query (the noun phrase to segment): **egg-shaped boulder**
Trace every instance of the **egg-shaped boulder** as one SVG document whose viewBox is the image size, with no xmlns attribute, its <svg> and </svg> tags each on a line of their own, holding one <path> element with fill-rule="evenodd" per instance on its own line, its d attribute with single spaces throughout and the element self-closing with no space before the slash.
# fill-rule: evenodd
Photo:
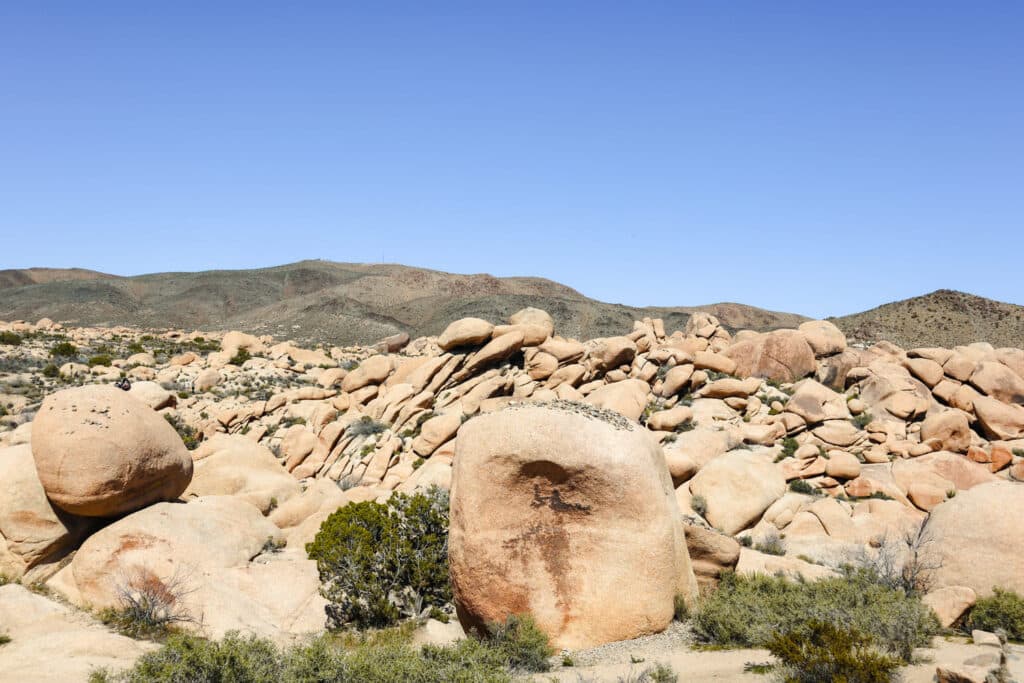
<svg viewBox="0 0 1024 683">
<path fill-rule="evenodd" d="M 56 392 L 44 400 L 32 426 L 32 452 L 39 478 L 47 496 L 55 506 L 73 514 L 94 517 L 116 516 L 134 511 L 155 502 L 175 499 L 190 485 L 193 469 L 192 459 L 177 432 L 162 416 L 124 391 L 111 386 L 84 386 Z"/>
</svg>

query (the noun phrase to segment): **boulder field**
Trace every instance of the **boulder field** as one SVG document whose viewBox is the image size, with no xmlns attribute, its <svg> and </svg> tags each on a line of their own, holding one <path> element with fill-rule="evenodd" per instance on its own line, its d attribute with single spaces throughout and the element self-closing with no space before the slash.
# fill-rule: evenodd
<svg viewBox="0 0 1024 683">
<path fill-rule="evenodd" d="M 558 647 L 579 648 L 657 632 L 669 624 L 677 597 L 690 602 L 727 570 L 819 579 L 858 557 L 872 557 L 900 538 L 926 538 L 939 566 L 927 601 L 947 624 L 998 586 L 1024 591 L 1019 518 L 1024 511 L 1024 351 L 980 343 L 948 349 L 849 344 L 836 326 L 824 320 L 766 333 L 727 330 L 710 314 L 695 313 L 682 330 L 668 331 L 659 319 L 643 319 L 621 336 L 589 340 L 562 338 L 544 310 L 525 309 L 502 321 L 461 318 L 431 337 L 397 335 L 370 347 L 302 346 L 250 334 L 66 327 L 55 323 L 0 322 L 0 330 L 25 336 L 21 345 L 0 347 L 0 488 L 0 574 L 59 594 L 65 603 L 52 615 L 18 589 L 0 589 L 0 614 L 28 605 L 39 620 L 89 619 L 69 606 L 96 609 L 114 604 L 120 591 L 140 572 L 183 587 L 188 629 L 214 637 L 234 629 L 288 641 L 325 628 L 316 567 L 304 552 L 325 518 L 341 506 L 439 486 L 451 490 L 450 564 L 456 611 L 465 628 L 529 611 Z M 104 629 L 84 620 L 66 632 L 82 633 L 84 659 L 106 662 L 118 641 L 95 636 Z M 54 347 L 66 342 L 75 355 L 53 358 Z M 128 393 L 111 385 L 123 376 L 133 384 Z"/>
</svg>

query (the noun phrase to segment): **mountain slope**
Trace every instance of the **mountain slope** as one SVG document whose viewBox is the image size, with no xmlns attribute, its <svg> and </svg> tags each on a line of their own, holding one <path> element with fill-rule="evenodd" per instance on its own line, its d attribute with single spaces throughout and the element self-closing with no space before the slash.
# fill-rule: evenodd
<svg viewBox="0 0 1024 683">
<path fill-rule="evenodd" d="M 638 308 L 595 301 L 566 286 L 546 279 L 525 277 L 498 278 L 488 275 L 460 275 L 396 265 L 306 261 L 273 268 L 189 273 L 163 273 L 123 278 L 99 274 L 93 279 L 82 279 L 77 271 L 69 279 L 25 280 L 24 271 L 0 271 L 0 282 L 11 282 L 0 295 L 0 320 L 35 320 L 43 316 L 80 325 L 128 325 L 157 328 L 238 329 L 285 338 L 345 344 L 368 343 L 402 330 L 414 336 L 440 333 L 450 320 L 471 315 L 501 322 L 521 307 L 534 306 L 550 311 L 561 334 L 586 338 L 631 332 L 633 320 L 647 316 L 664 318 L 668 329 L 682 328 L 692 311 L 705 310 L 717 316 L 729 328 L 771 329 L 796 325 L 807 318 L 732 303 L 695 307 Z"/>
<path fill-rule="evenodd" d="M 989 342 L 996 347 L 1024 347 L 1024 306 L 1001 302 L 951 290 L 939 290 L 929 294 L 887 304 L 861 313 L 830 319 L 843 330 L 851 341 L 874 341 L 887 340 L 906 348 L 929 346 L 947 347 L 981 341 Z"/>
</svg>

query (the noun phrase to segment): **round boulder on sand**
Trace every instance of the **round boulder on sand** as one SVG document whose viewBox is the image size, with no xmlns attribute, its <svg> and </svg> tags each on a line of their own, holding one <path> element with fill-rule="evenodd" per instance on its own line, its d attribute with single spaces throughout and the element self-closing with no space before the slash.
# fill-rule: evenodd
<svg viewBox="0 0 1024 683">
<path fill-rule="evenodd" d="M 133 511 L 157 501 L 176 499 L 192 480 L 193 462 L 177 432 L 159 414 L 121 390 L 110 386 L 85 386 L 56 392 L 44 400 L 32 427 L 32 451 L 40 481 L 50 500 L 65 511 L 84 516 L 113 516 Z"/>
<path fill-rule="evenodd" d="M 474 418 L 465 424 L 457 437 L 451 501 L 450 568 L 458 616 L 466 630 L 524 612 L 532 615 L 556 648 L 585 648 L 661 631 L 672 621 L 674 596 L 695 597 L 696 586 L 672 484 L 658 445 L 643 428 L 619 415 L 574 402 L 560 401 L 542 405 L 515 406 Z"/>
</svg>

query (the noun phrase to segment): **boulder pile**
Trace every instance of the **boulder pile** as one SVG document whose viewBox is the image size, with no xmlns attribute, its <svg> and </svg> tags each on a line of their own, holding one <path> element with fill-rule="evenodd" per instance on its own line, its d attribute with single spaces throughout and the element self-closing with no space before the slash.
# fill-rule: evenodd
<svg viewBox="0 0 1024 683">
<path fill-rule="evenodd" d="M 560 337 L 549 314 L 526 308 L 504 321 L 457 319 L 435 337 L 391 337 L 371 347 L 305 347 L 237 332 L 210 334 L 0 323 L 28 340 L 2 352 L 27 369 L 0 375 L 0 473 L 19 490 L 0 501 L 0 571 L 43 581 L 80 604 L 109 602 L 111 589 L 102 578 L 142 563 L 167 573 L 194 557 L 193 576 L 238 588 L 227 593 L 197 590 L 192 612 L 227 615 L 213 630 L 235 627 L 296 635 L 319 608 L 304 581 L 274 604 L 272 590 L 284 572 L 315 577 L 303 550 L 326 517 L 340 505 L 438 486 L 452 488 L 452 567 L 461 618 L 468 626 L 519 610 L 533 611 L 558 643 L 579 646 L 659 630 L 670 616 L 671 598 L 714 583 L 723 570 L 782 572 L 809 577 L 828 575 L 852 557 L 876 552 L 890 540 L 928 532 L 950 556 L 938 577 L 936 605 L 957 605 L 1023 573 L 1006 506 L 1019 506 L 1024 476 L 1024 351 L 978 343 L 951 349 L 853 345 L 827 320 L 766 333 L 727 330 L 711 315 L 694 313 L 683 330 L 667 331 L 661 319 L 641 319 L 624 335 L 584 341 Z M 111 357 L 78 355 L 42 373 L 57 339 L 81 349 L 114 348 Z M 952 556 L 973 542 L 990 562 L 971 562 Z M 104 385 L 124 376 L 135 385 L 127 393 Z M 629 585 L 629 603 L 618 604 L 618 585 Z M 239 523 L 248 528 L 240 538 L 227 539 Z M 287 611 L 289 625 L 267 626 Z"/>
</svg>

